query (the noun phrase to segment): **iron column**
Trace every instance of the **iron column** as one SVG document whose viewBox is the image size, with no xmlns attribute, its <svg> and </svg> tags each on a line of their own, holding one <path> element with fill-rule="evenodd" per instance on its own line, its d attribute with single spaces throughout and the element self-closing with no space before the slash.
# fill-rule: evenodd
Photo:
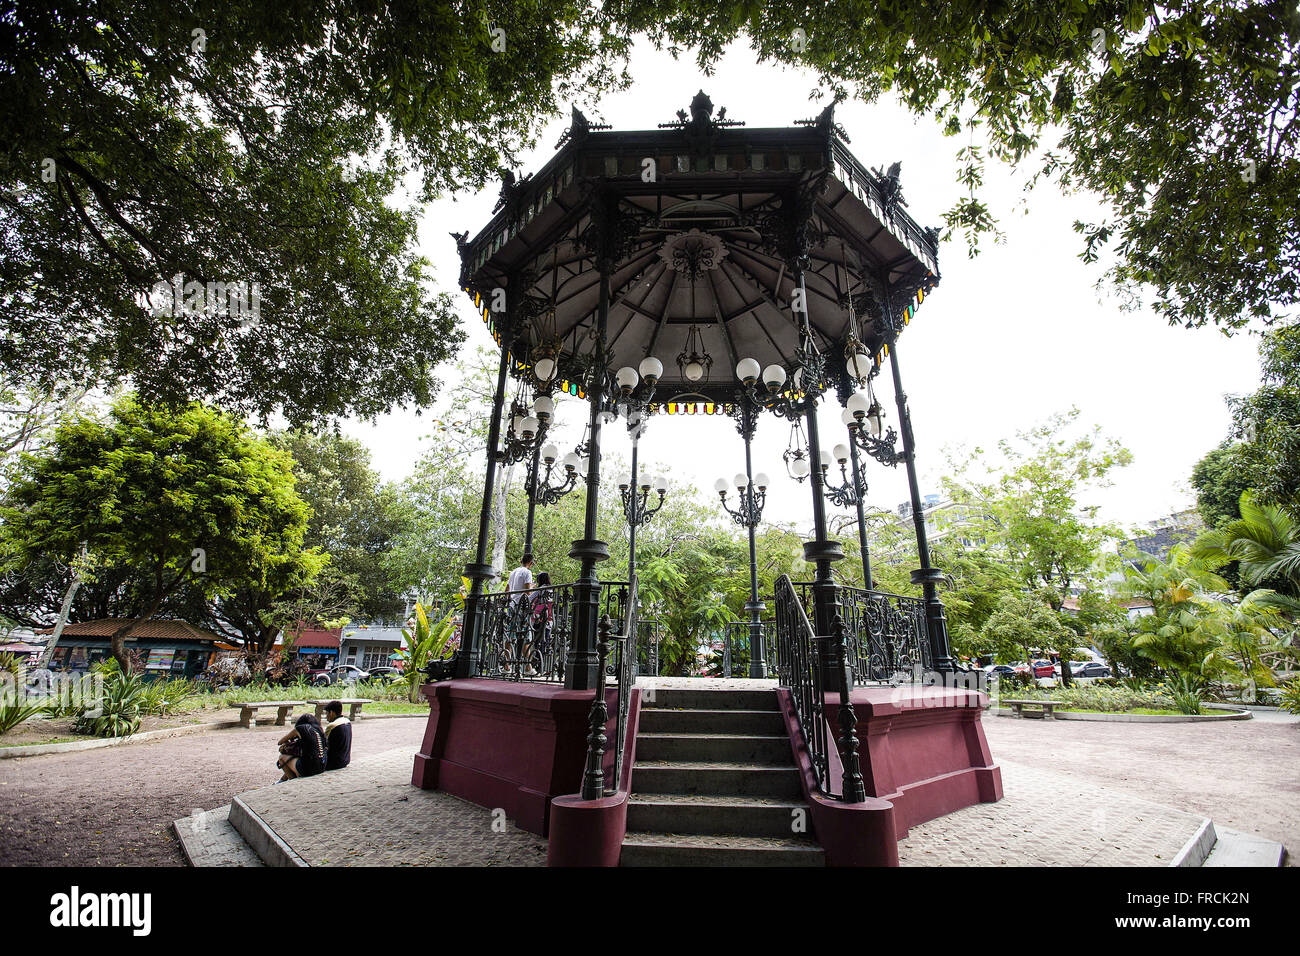
<svg viewBox="0 0 1300 956">
<path fill-rule="evenodd" d="M 481 652 L 481 636 L 478 625 L 477 605 L 484 588 L 484 583 L 493 576 L 493 568 L 487 561 L 487 540 L 490 526 L 502 415 L 509 362 L 511 321 L 508 302 L 505 320 L 502 325 L 501 350 L 494 401 L 487 443 L 487 461 L 479 521 L 476 556 L 474 562 L 467 564 L 464 573 L 471 581 L 462 628 L 461 646 L 457 658 L 456 677 L 469 677 L 477 675 Z"/>
</svg>

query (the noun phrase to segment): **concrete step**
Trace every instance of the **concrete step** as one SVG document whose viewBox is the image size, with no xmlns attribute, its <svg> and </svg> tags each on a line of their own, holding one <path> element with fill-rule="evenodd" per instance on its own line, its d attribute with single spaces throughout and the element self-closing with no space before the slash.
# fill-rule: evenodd
<svg viewBox="0 0 1300 956">
<path fill-rule="evenodd" d="M 676 794 L 737 795 L 801 799 L 802 792 L 796 768 L 792 764 L 787 766 L 729 762 L 643 761 L 639 754 L 633 770 L 632 791 L 635 795 L 654 794 Z"/>
<path fill-rule="evenodd" d="M 653 701 L 646 698 L 643 710 L 661 709 L 728 710 L 757 710 L 779 712 L 776 690 L 653 688 Z"/>
<path fill-rule="evenodd" d="M 678 835 L 628 831 L 622 847 L 620 866 L 629 867 L 674 866 L 770 866 L 783 867 L 824 865 L 824 853 L 816 843 L 809 839 L 789 838 L 784 839 L 727 835 Z"/>
<path fill-rule="evenodd" d="M 1205 867 L 1281 867 L 1287 852 L 1281 843 L 1216 824 L 1214 826 L 1217 838 L 1208 856 L 1201 865 Z"/>
<path fill-rule="evenodd" d="M 190 816 L 174 821 L 173 826 L 188 863 L 195 867 L 260 867 L 265 865 L 259 856 L 229 821 L 230 804 L 207 812 L 197 810 Z"/>
<path fill-rule="evenodd" d="M 637 760 L 656 761 L 731 762 L 781 765 L 790 763 L 793 757 L 788 735 L 772 736 L 640 733 L 637 737 Z"/>
<path fill-rule="evenodd" d="M 628 803 L 627 828 L 634 831 L 674 834 L 739 835 L 784 838 L 806 833 L 810 824 L 806 806 L 802 801 L 733 795 L 724 797 L 686 794 L 634 795 Z"/>
<path fill-rule="evenodd" d="M 639 733 L 662 733 L 675 734 L 692 733 L 723 734 L 745 734 L 765 736 L 785 735 L 785 726 L 780 714 L 774 711 L 733 709 L 723 710 L 694 710 L 654 707 L 642 709 L 639 725 Z"/>
</svg>

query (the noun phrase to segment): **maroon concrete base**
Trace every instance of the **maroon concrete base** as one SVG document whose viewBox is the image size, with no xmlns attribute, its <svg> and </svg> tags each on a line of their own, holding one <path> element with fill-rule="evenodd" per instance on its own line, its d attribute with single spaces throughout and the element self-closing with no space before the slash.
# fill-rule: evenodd
<svg viewBox="0 0 1300 956">
<path fill-rule="evenodd" d="M 623 768 L 617 792 L 598 800 L 584 801 L 578 793 L 555 798 L 552 802 L 548 843 L 548 867 L 618 867 L 626 828 L 627 806 L 631 784 L 639 719 L 641 690 L 632 689 L 625 735 Z M 606 768 L 612 767 L 614 754 L 606 752 Z"/>
<path fill-rule="evenodd" d="M 782 713 L 792 742 L 816 836 L 825 851 L 827 866 L 898 865 L 897 841 L 907 836 L 910 827 L 980 802 L 993 802 L 1002 798 L 1001 770 L 994 765 L 979 718 L 987 697 L 975 691 L 937 687 L 904 686 L 857 688 L 852 692 L 859 742 L 859 759 L 868 797 L 864 804 L 846 804 L 821 796 L 795 715 L 793 699 L 786 688 L 778 691 Z M 838 694 L 828 694 L 825 705 L 829 741 L 838 740 Z M 839 793 L 844 769 L 834 746 L 829 753 L 830 787 Z"/>
<path fill-rule="evenodd" d="M 560 685 L 518 683 L 480 679 L 461 679 L 425 685 L 422 690 L 431 708 L 424 739 L 413 765 L 412 784 L 423 789 L 437 789 L 489 808 L 500 808 L 521 828 L 540 835 L 547 835 L 553 798 L 579 790 L 586 757 L 587 722 L 593 691 L 566 691 Z M 609 705 L 614 706 L 613 690 L 609 691 Z"/>
<path fill-rule="evenodd" d="M 898 838 L 904 838 L 911 827 L 980 802 L 997 802 L 1003 795 L 1000 769 L 994 765 L 980 719 L 988 696 L 974 690 L 906 685 L 898 687 L 855 688 L 852 695 L 860 744 L 860 763 L 868 795 L 891 801 L 894 805 Z M 838 695 L 829 694 L 825 710 L 832 728 L 838 729 Z M 837 754 L 832 752 L 832 774 L 842 773 Z"/>
<path fill-rule="evenodd" d="M 800 730 L 792 694 L 787 688 L 778 688 L 779 705 L 792 746 L 805 800 L 809 806 L 813 832 L 824 851 L 826 866 L 898 866 L 897 837 L 894 806 L 889 801 L 871 797 L 862 803 L 848 804 L 829 799 L 820 793 L 810 755 Z"/>
</svg>

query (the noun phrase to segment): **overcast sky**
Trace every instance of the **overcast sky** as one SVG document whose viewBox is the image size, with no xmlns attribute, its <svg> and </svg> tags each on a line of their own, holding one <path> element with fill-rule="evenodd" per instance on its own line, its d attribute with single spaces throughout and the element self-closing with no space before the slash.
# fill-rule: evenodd
<svg viewBox="0 0 1300 956">
<path fill-rule="evenodd" d="M 1195 502 L 1187 480 L 1194 462 L 1223 438 L 1229 424 L 1224 394 L 1248 392 L 1258 385 L 1257 340 L 1254 336 L 1170 327 L 1149 311 L 1120 311 L 1118 300 L 1096 286 L 1102 267 L 1081 263 L 1073 221 L 1101 218 L 1099 202 L 1088 196 L 1063 197 L 1052 185 L 1038 187 L 1024 203 L 1023 177 L 991 164 L 985 194 L 1006 235 L 1000 246 L 986 239 L 979 255 L 970 259 L 961 236 L 940 245 L 941 281 L 900 339 L 899 360 L 913 415 L 923 493 L 937 492 L 945 445 L 989 446 L 1055 413 L 1077 405 L 1083 422 L 1099 424 L 1133 452 L 1135 462 L 1094 498 L 1104 519 L 1138 525 Z M 809 101 L 815 79 L 802 71 L 755 65 L 747 48 L 733 47 L 712 78 L 643 44 L 632 59 L 633 89 L 602 101 L 597 117 L 619 130 L 646 129 L 671 120 L 701 87 L 732 118 L 754 126 L 783 126 L 817 114 L 826 101 Z M 922 225 L 942 225 L 942 213 L 960 193 L 953 155 L 969 137 L 945 138 L 931 119 L 916 119 L 894 102 L 841 104 L 835 116 L 850 136 L 850 149 L 867 167 L 880 168 L 901 160 L 903 192 L 910 212 Z M 730 418 L 661 416 L 653 419 L 642 444 L 641 460 L 679 480 L 691 480 L 713 501 L 712 482 L 743 469 L 743 449 Z M 421 251 L 433 264 L 437 285 L 455 295 L 468 336 L 464 354 L 492 342 L 476 312 L 456 286 L 459 263 L 449 230 L 477 232 L 488 222 L 497 197 L 495 185 L 478 194 L 450 198 L 428 205 L 421 229 Z M 372 423 L 348 422 L 344 429 L 367 444 L 384 479 L 406 477 L 427 442 L 428 420 L 398 412 Z M 765 414 L 754 442 L 755 468 L 772 476 L 767 516 L 810 525 L 809 489 L 787 478 L 781 459 L 790 431 L 785 421 Z M 892 509 L 907 498 L 905 473 L 868 463 L 869 502 Z M 539 169 L 568 125 L 567 115 L 549 126 L 535 151 L 524 156 L 523 174 Z M 557 444 L 572 446 L 586 416 L 575 399 L 561 405 Z M 843 440 L 839 404 L 831 398 L 820 416 L 824 448 Z M 622 425 L 606 431 L 606 447 L 626 456 L 629 447 Z M 892 388 L 882 373 L 880 395 L 895 425 Z"/>
</svg>

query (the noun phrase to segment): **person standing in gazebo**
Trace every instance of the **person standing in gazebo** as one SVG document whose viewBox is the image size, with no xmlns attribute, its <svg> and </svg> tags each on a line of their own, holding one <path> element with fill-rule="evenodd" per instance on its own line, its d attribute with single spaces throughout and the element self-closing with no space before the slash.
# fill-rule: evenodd
<svg viewBox="0 0 1300 956">
<path fill-rule="evenodd" d="M 532 555 L 525 555 L 520 566 L 513 570 L 508 577 L 506 590 L 510 595 L 509 599 L 512 607 L 517 605 L 524 592 L 532 589 L 533 581 L 532 568 L 534 560 Z"/>
</svg>

